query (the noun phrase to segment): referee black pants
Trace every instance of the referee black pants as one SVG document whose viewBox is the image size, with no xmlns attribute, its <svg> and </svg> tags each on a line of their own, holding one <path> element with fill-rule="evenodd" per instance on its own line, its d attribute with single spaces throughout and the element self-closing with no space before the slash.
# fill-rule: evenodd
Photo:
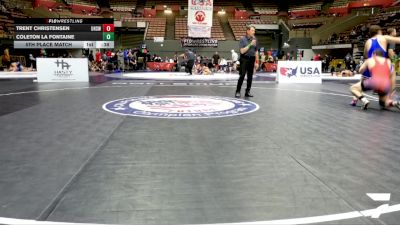
<svg viewBox="0 0 400 225">
<path fill-rule="evenodd" d="M 194 60 L 188 60 L 186 65 L 185 68 L 185 72 L 190 73 L 190 75 L 192 75 L 192 71 L 194 64 Z"/>
<path fill-rule="evenodd" d="M 239 74 L 240 76 L 237 85 L 236 93 L 237 92 L 241 93 L 240 92 L 246 73 L 247 73 L 247 84 L 246 93 L 249 93 L 251 88 L 253 76 L 255 60 L 255 57 L 247 57 L 241 56 L 240 61 L 240 65 Z"/>
</svg>

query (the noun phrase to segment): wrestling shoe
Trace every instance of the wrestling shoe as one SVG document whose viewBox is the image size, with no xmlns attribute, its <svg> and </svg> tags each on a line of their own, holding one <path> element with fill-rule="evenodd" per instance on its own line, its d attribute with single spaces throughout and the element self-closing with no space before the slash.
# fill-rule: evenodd
<svg viewBox="0 0 400 225">
<path fill-rule="evenodd" d="M 369 100 L 364 97 L 362 99 L 361 97 L 362 104 L 361 109 L 366 110 L 368 109 L 368 106 L 370 102 L 369 101 Z"/>
<path fill-rule="evenodd" d="M 352 99 L 352 101 L 350 103 L 351 106 L 356 106 L 358 101 L 358 99 Z"/>
</svg>

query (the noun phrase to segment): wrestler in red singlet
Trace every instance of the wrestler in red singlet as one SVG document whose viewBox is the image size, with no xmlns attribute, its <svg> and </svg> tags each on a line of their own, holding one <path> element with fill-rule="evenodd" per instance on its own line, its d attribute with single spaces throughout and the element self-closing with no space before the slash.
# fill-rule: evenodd
<svg viewBox="0 0 400 225">
<path fill-rule="evenodd" d="M 379 94 L 380 95 L 384 95 L 388 94 L 391 90 L 391 81 L 390 76 L 393 68 L 386 57 L 383 62 L 382 64 L 377 58 L 377 56 L 373 56 L 373 61 L 374 59 L 375 65 L 371 67 L 368 68 L 371 74 L 371 78 L 363 81 L 363 89 L 366 90 L 373 90 Z"/>
</svg>

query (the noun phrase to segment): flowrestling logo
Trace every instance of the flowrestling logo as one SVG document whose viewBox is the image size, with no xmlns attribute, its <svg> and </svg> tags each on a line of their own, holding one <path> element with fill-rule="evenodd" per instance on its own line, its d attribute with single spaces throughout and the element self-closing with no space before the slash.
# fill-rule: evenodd
<svg viewBox="0 0 400 225">
<path fill-rule="evenodd" d="M 214 118 L 234 116 L 250 113 L 258 110 L 259 106 L 255 103 L 244 100 L 225 97 L 205 96 L 177 95 L 178 96 L 149 96 L 135 97 L 111 101 L 104 104 L 103 109 L 109 112 L 122 115 L 156 118 L 187 119 Z"/>
</svg>

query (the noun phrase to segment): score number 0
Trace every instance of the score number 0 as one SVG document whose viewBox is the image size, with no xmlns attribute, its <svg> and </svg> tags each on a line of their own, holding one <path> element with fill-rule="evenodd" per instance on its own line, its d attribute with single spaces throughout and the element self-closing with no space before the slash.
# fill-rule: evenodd
<svg viewBox="0 0 400 225">
<path fill-rule="evenodd" d="M 114 32 L 114 24 L 103 24 L 103 32 Z"/>
<path fill-rule="evenodd" d="M 114 41 L 114 24 L 103 24 L 103 41 Z"/>
</svg>

